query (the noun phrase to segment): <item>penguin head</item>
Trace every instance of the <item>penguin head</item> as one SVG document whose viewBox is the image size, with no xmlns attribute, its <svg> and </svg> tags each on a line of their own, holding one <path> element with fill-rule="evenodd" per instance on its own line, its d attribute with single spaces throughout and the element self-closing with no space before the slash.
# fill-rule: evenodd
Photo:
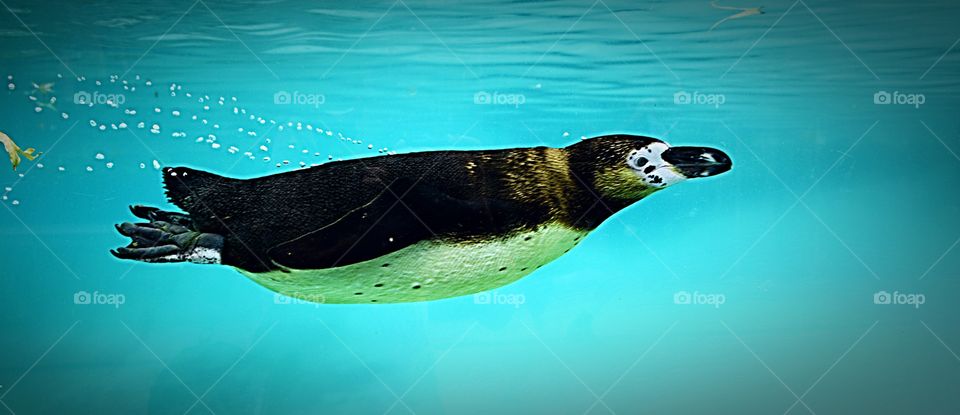
<svg viewBox="0 0 960 415">
<path fill-rule="evenodd" d="M 571 162 L 580 166 L 572 166 L 575 170 L 588 171 L 593 179 L 593 186 L 606 196 L 623 199 L 638 199 L 669 186 L 686 180 L 717 175 L 730 170 L 732 166 L 731 159 L 722 151 L 706 147 L 671 146 L 663 141 L 652 137 L 628 135 L 609 135 L 587 139 L 569 147 L 571 152 Z"/>
</svg>

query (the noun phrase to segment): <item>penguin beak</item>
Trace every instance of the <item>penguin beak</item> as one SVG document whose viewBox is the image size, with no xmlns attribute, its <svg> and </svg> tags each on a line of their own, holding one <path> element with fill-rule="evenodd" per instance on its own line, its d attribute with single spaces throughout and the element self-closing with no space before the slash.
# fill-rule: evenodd
<svg viewBox="0 0 960 415">
<path fill-rule="evenodd" d="M 674 166 L 676 170 L 689 179 L 696 178 L 713 176 L 726 172 L 732 168 L 732 162 L 728 155 L 721 151 L 716 149 L 704 147 L 672 147 L 663 152 L 662 159 Z"/>
</svg>

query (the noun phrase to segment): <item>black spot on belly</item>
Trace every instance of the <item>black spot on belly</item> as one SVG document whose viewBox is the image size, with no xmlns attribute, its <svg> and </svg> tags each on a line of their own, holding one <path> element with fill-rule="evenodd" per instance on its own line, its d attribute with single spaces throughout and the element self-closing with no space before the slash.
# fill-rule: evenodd
<svg viewBox="0 0 960 415">
<path fill-rule="evenodd" d="M 645 174 L 648 174 L 652 172 L 656 169 L 656 168 L 657 167 L 652 165 L 647 167 L 643 170 Z"/>
<path fill-rule="evenodd" d="M 575 242 L 579 240 L 581 238 L 578 236 L 574 238 L 573 241 Z"/>
<path fill-rule="evenodd" d="M 522 267 L 520 271 L 522 272 L 527 270 L 529 268 L 525 267 Z"/>
<path fill-rule="evenodd" d="M 382 287 L 385 285 L 382 283 L 378 283 L 373 285 L 375 286 L 373 287 Z"/>
<path fill-rule="evenodd" d="M 382 267 L 389 267 L 390 265 L 389 263 L 386 263 L 382 264 Z"/>
<path fill-rule="evenodd" d="M 378 300 L 374 299 L 370 301 L 373 303 L 376 303 L 377 301 Z"/>
<path fill-rule="evenodd" d="M 364 293 L 360 292 L 356 292 L 356 293 L 353 294 L 355 295 L 361 295 Z"/>
<path fill-rule="evenodd" d="M 502 272 L 506 270 L 508 268 L 506 267 L 501 267 L 498 271 Z"/>
<path fill-rule="evenodd" d="M 533 238 L 532 237 L 532 236 L 526 236 L 524 239 L 524 241 L 528 241 Z"/>
<path fill-rule="evenodd" d="M 421 285 L 419 284 L 414 284 L 412 287 L 412 289 L 420 289 L 421 287 Z"/>
<path fill-rule="evenodd" d="M 568 249 L 563 252 L 564 254 L 569 252 L 571 250 L 569 249 Z"/>
</svg>

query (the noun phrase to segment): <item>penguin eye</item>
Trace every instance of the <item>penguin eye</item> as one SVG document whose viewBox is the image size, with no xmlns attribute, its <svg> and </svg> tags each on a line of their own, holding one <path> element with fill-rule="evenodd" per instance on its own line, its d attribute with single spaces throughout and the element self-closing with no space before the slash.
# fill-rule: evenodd
<svg viewBox="0 0 960 415">
<path fill-rule="evenodd" d="M 633 150 L 628 157 L 628 165 L 632 168 L 637 170 L 641 170 L 650 162 L 648 158 L 644 157 L 644 156 L 641 150 Z"/>
</svg>

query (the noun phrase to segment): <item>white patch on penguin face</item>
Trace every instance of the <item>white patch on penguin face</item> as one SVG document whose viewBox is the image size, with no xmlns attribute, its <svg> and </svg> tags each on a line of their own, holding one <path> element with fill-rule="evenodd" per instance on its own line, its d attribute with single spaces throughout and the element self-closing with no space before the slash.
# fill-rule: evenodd
<svg viewBox="0 0 960 415">
<path fill-rule="evenodd" d="M 659 142 L 655 142 L 648 145 L 632 151 L 628 156 L 627 163 L 648 187 L 663 188 L 676 183 L 686 180 L 687 178 L 676 170 L 673 165 L 663 160 L 662 155 L 670 146 L 665 143 Z"/>
</svg>

